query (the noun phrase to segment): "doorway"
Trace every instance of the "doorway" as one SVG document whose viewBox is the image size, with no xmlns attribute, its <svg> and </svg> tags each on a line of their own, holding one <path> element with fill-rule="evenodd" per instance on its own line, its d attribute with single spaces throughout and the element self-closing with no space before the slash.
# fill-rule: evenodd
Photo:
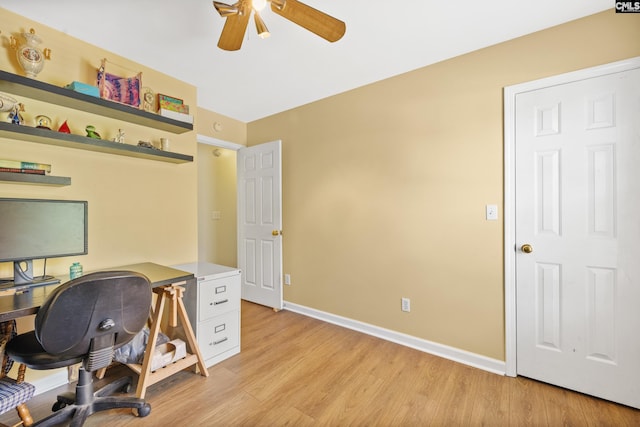
<svg viewBox="0 0 640 427">
<path fill-rule="evenodd" d="M 268 142 L 248 147 L 204 136 L 198 134 L 198 256 L 200 261 L 232 266 L 242 270 L 242 298 L 278 310 L 283 308 L 282 289 L 282 180 L 281 141 Z"/>
<path fill-rule="evenodd" d="M 210 145 L 206 143 L 198 143 L 198 261 L 237 267 L 237 175 L 236 166 L 237 150 Z"/>
</svg>

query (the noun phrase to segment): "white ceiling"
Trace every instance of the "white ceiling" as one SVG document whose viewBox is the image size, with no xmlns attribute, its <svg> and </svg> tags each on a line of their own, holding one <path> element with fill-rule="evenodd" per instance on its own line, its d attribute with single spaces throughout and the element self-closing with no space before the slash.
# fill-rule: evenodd
<svg viewBox="0 0 640 427">
<path fill-rule="evenodd" d="M 233 52 L 222 51 L 216 45 L 225 20 L 217 14 L 210 0 L 66 0 L 62 1 L 40 0 L 23 1 L 0 0 L 1 7 L 197 86 L 199 106 L 244 122 L 248 122 L 468 52 L 611 8 L 612 0 L 459 0 L 454 2 L 429 0 L 301 0 L 307 4 L 343 20 L 347 28 L 345 36 L 336 43 L 329 43 L 266 9 L 261 14 L 272 35 L 264 40 L 257 37 L 251 20 L 241 50 Z"/>
</svg>

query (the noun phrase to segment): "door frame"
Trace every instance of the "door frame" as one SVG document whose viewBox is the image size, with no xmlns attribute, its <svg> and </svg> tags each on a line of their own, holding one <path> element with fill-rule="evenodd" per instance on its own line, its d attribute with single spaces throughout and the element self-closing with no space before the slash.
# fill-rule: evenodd
<svg viewBox="0 0 640 427">
<path fill-rule="evenodd" d="M 504 245 L 504 275 L 505 285 L 504 289 L 505 309 L 505 372 L 507 376 L 517 377 L 517 369 L 516 284 L 516 252 L 517 244 L 516 240 L 515 207 L 516 196 L 515 191 L 515 142 L 516 96 L 521 93 L 537 90 L 549 87 L 640 68 L 640 56 L 624 60 L 571 72 L 510 86 L 504 88 L 503 96 L 504 102 Z"/>
<path fill-rule="evenodd" d="M 229 149 L 230 150 L 237 151 L 242 148 L 246 148 L 246 146 L 232 142 L 215 138 L 200 134 L 197 134 L 196 138 L 198 143 L 201 143 L 221 148 Z"/>
</svg>

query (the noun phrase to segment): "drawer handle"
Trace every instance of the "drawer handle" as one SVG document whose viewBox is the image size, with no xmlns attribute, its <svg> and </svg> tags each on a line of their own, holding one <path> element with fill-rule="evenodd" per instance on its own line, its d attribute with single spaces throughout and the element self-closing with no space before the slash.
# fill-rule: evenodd
<svg viewBox="0 0 640 427">
<path fill-rule="evenodd" d="M 228 340 L 228 337 L 226 337 L 220 340 L 216 341 L 215 341 L 211 344 L 209 345 L 214 345 L 214 346 L 222 343 Z"/>
<path fill-rule="evenodd" d="M 212 304 L 214 305 L 218 305 L 226 303 L 230 300 L 226 299 L 225 300 L 217 301 Z"/>
</svg>

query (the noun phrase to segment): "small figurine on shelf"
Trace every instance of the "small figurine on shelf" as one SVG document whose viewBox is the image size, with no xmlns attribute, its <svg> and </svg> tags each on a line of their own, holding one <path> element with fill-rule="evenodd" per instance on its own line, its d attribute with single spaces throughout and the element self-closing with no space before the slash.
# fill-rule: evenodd
<svg viewBox="0 0 640 427">
<path fill-rule="evenodd" d="M 36 123 L 36 127 L 39 128 L 44 129 L 51 130 L 51 119 L 48 117 L 44 115 L 39 115 L 35 117 Z"/>
<path fill-rule="evenodd" d="M 95 131 L 95 127 L 92 125 L 87 125 L 85 129 L 87 133 L 87 137 L 95 139 L 101 139 L 101 138 L 100 134 Z"/>
<path fill-rule="evenodd" d="M 59 126 L 58 132 L 63 133 L 70 134 L 71 132 L 66 120 L 65 120 L 60 127 Z"/>
<path fill-rule="evenodd" d="M 139 148 L 140 147 L 152 149 L 156 149 L 151 142 L 145 141 L 140 140 L 138 143 Z"/>
<path fill-rule="evenodd" d="M 125 133 L 122 129 L 118 129 L 118 133 L 117 134 L 113 139 L 114 142 L 121 143 L 125 144 Z"/>
<path fill-rule="evenodd" d="M 9 119 L 12 124 L 23 125 L 24 123 L 24 118 L 22 114 L 21 113 L 25 111 L 24 106 L 22 103 L 18 103 L 13 106 L 13 107 L 11 111 L 8 116 Z"/>
</svg>

